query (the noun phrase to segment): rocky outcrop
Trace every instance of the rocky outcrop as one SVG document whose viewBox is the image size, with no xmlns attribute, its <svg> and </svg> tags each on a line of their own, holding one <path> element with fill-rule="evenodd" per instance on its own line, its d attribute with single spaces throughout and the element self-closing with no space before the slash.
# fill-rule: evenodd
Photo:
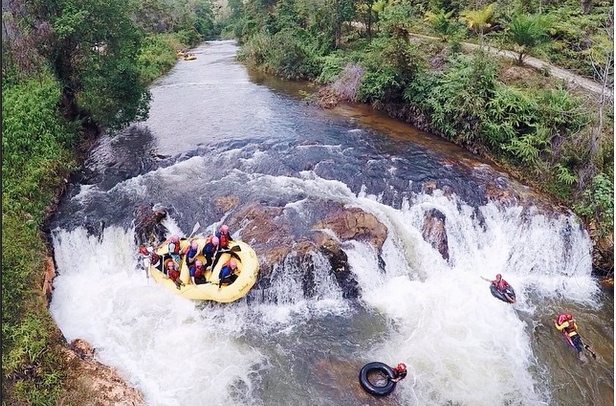
<svg viewBox="0 0 616 406">
<path fill-rule="evenodd" d="M 341 247 L 342 242 L 353 240 L 363 240 L 370 244 L 379 254 L 387 235 L 387 228 L 376 217 L 357 208 L 348 208 L 341 204 L 332 204 L 325 207 L 321 217 L 302 227 L 296 227 L 283 208 L 267 206 L 259 203 L 254 203 L 239 210 L 225 221 L 234 230 L 241 229 L 241 239 L 251 245 L 260 254 L 260 278 L 257 286 L 265 289 L 270 283 L 270 275 L 274 266 L 290 258 L 304 271 L 303 279 L 304 295 L 309 298 L 314 290 L 312 273 L 314 269 L 312 253 L 319 253 L 328 259 L 332 271 L 346 298 L 357 298 L 359 294 L 359 286 L 349 268 L 347 255 Z"/>
<path fill-rule="evenodd" d="M 424 213 L 424 223 L 422 229 L 422 235 L 425 241 L 430 243 L 432 247 L 440 253 L 444 260 L 449 261 L 448 240 L 445 226 L 446 218 L 443 213 L 435 209 L 432 209 Z"/>
<path fill-rule="evenodd" d="M 128 385 L 115 368 L 109 367 L 98 362 L 94 357 L 95 349 L 84 340 L 76 339 L 71 342 L 68 348 L 64 349 L 65 360 L 68 366 L 67 372 L 70 378 L 71 386 L 63 400 L 64 404 L 76 404 L 96 406 L 140 406 L 145 405 L 143 395 L 136 389 Z"/>
<path fill-rule="evenodd" d="M 156 245 L 162 241 L 164 241 L 168 230 L 161 224 L 162 220 L 166 217 L 167 211 L 163 209 L 155 209 L 151 206 L 142 204 L 136 207 L 134 212 L 135 224 L 135 240 L 138 245 L 143 244 L 147 246 Z"/>
</svg>

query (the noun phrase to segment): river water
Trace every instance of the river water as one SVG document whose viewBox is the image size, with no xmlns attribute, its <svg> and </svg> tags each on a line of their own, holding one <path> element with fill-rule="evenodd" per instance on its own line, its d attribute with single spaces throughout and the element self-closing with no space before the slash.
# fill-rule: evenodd
<svg viewBox="0 0 616 406">
<path fill-rule="evenodd" d="M 208 42 L 195 49 L 196 61 L 179 61 L 172 71 L 153 85 L 150 118 L 113 137 L 103 137 L 68 190 L 52 223 L 52 235 L 58 274 L 50 310 L 67 340 L 83 338 L 92 344 L 100 361 L 117 368 L 127 381 L 143 392 L 148 406 L 239 405 L 285 406 L 356 405 L 465 406 L 613 405 L 614 401 L 613 294 L 602 290 L 591 275 L 590 240 L 572 214 L 544 215 L 533 203 L 533 192 L 490 165 L 443 141 L 361 107 L 343 107 L 325 112 L 302 101 L 298 94 L 306 86 L 251 74 L 234 60 L 235 42 Z M 345 299 L 325 259 L 315 255 L 316 293 L 307 296 L 302 290 L 301 271 L 293 260 L 274 265 L 270 287 L 255 286 L 246 298 L 230 304 L 192 302 L 176 296 L 152 282 L 137 265 L 133 223 L 135 206 L 143 202 L 170 210 L 165 224 L 171 232 L 188 234 L 196 222 L 201 223 L 200 233 L 210 232 L 229 216 L 213 203 L 219 197 L 237 195 L 240 208 L 255 202 L 284 209 L 300 235 L 305 224 L 330 202 L 359 208 L 376 216 L 389 230 L 383 249 L 384 271 L 379 270 L 377 253 L 361 240 L 342 244 L 362 292 L 358 301 Z M 375 398 L 362 391 L 357 378 L 362 364 L 376 360 L 392 364 L 406 362 L 410 373 L 389 397 Z M 599 356 L 582 364 L 553 327 L 554 316 L 567 309 L 576 315 L 583 337 Z M 433 208 L 445 214 L 450 258 L 448 262 L 422 238 L 423 215 Z M 483 278 L 502 272 L 518 293 L 518 302 L 510 306 L 492 297 Z M 515 204 L 504 207 L 488 200 L 486 191 L 507 184 L 526 197 L 524 207 Z M 241 230 L 231 230 L 241 239 Z"/>
</svg>

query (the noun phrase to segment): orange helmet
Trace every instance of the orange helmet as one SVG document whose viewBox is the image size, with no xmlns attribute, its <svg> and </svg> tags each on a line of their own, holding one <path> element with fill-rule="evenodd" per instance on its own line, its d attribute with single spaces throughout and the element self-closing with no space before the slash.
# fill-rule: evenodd
<svg viewBox="0 0 616 406">
<path fill-rule="evenodd" d="M 170 269 L 174 268 L 174 263 L 171 259 L 170 261 L 168 261 L 166 266 L 167 266 L 168 269 Z"/>
<path fill-rule="evenodd" d="M 406 371 L 407 368 L 405 364 L 403 363 L 399 363 L 396 368 L 399 371 Z"/>
</svg>

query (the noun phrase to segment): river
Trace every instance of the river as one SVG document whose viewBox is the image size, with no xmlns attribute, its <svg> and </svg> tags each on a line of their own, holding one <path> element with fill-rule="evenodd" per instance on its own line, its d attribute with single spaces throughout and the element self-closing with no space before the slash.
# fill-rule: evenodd
<svg viewBox="0 0 616 406">
<path fill-rule="evenodd" d="M 197 60 L 179 61 L 171 72 L 153 84 L 150 118 L 113 137 L 105 136 L 96 144 L 60 204 L 51 226 L 57 275 L 50 311 L 66 338 L 88 340 L 100 361 L 117 368 L 127 381 L 143 392 L 148 406 L 303 406 L 407 405 L 412 406 L 606 406 L 614 404 L 613 293 L 603 291 L 591 273 L 590 239 L 572 213 L 545 215 L 532 191 L 493 166 L 450 144 L 360 106 L 323 110 L 305 103 L 299 95 L 305 86 L 250 73 L 233 59 L 238 47 L 233 41 L 206 42 L 194 50 Z M 134 207 L 143 202 L 170 210 L 164 225 L 173 233 L 189 234 L 195 222 L 201 225 L 200 233 L 210 232 L 232 214 L 215 205 L 216 199 L 232 195 L 238 199 L 240 208 L 255 202 L 284 209 L 299 236 L 308 222 L 331 202 L 361 209 L 376 216 L 389 230 L 382 254 L 385 265 L 381 272 L 374 248 L 359 240 L 342 245 L 362 292 L 358 300 L 345 299 L 324 258 L 315 258 L 316 293 L 304 294 L 293 260 L 274 265 L 269 287 L 255 286 L 246 298 L 230 304 L 187 301 L 163 289 L 138 269 L 134 233 Z M 377 360 L 393 365 L 405 361 L 410 373 L 387 398 L 373 398 L 358 385 L 358 371 L 364 363 Z M 582 364 L 552 325 L 556 314 L 571 310 L 579 323 L 581 335 L 599 356 Z M 433 208 L 446 215 L 449 261 L 422 239 L 423 213 Z M 518 302 L 511 306 L 493 298 L 483 277 L 492 277 L 499 271 L 517 289 Z M 526 204 L 496 205 L 486 191 L 506 184 L 524 196 Z M 240 228 L 232 236 L 242 239 Z"/>
</svg>

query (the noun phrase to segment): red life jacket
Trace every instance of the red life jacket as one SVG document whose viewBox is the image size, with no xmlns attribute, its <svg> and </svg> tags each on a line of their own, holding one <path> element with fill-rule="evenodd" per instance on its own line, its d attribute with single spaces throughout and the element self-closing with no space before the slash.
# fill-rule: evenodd
<svg viewBox="0 0 616 406">
<path fill-rule="evenodd" d="M 156 252 L 152 252 L 150 256 L 150 263 L 151 265 L 155 265 L 160 261 L 160 257 Z"/>
<path fill-rule="evenodd" d="M 219 246 L 223 248 L 227 248 L 229 243 L 229 235 L 221 232 L 220 234 L 219 241 Z"/>
<path fill-rule="evenodd" d="M 568 326 L 564 328 L 564 331 L 570 336 L 574 335 L 573 333 L 577 334 L 576 333 L 576 326 L 574 321 L 573 320 L 569 320 L 568 322 Z"/>
<path fill-rule="evenodd" d="M 199 267 L 195 266 L 194 277 L 201 277 L 203 274 L 203 266 Z"/>
<path fill-rule="evenodd" d="M 168 248 L 170 248 L 169 246 L 172 244 L 174 245 L 174 248 L 172 252 L 171 249 L 169 249 L 169 252 L 172 254 L 179 254 L 181 249 L 180 247 L 180 243 L 178 242 L 179 243 L 169 243 Z"/>
<path fill-rule="evenodd" d="M 493 283 L 495 287 L 496 287 L 498 291 L 504 291 L 508 285 L 508 284 L 502 277 L 500 281 L 494 280 Z"/>
</svg>

